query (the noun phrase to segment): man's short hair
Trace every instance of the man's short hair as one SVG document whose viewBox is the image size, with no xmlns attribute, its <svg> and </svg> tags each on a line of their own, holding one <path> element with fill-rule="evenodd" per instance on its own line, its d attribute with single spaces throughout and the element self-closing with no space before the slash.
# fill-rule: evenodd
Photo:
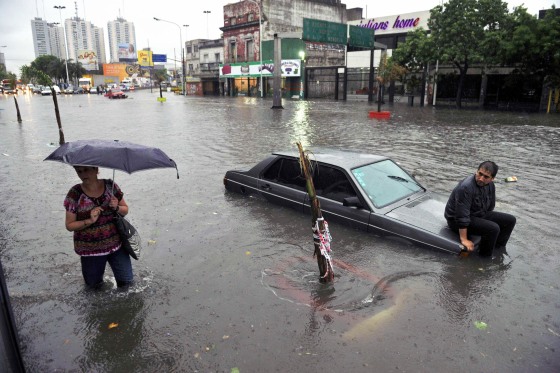
<svg viewBox="0 0 560 373">
<path fill-rule="evenodd" d="M 499 168 L 497 164 L 491 161 L 484 161 L 479 165 L 478 170 L 483 169 L 487 170 L 491 175 L 493 179 L 497 174 Z"/>
</svg>

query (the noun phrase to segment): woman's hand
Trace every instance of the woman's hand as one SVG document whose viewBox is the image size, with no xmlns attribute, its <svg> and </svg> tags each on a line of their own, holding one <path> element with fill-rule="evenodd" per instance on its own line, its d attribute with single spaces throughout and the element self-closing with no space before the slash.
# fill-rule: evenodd
<svg viewBox="0 0 560 373">
<path fill-rule="evenodd" d="M 117 207 L 119 203 L 118 199 L 114 196 L 112 196 L 110 202 L 109 201 L 109 206 L 113 211 L 117 210 Z"/>
<path fill-rule="evenodd" d="M 101 207 L 96 207 L 92 209 L 90 213 L 90 217 L 92 220 L 92 224 L 96 222 L 97 221 L 99 216 L 103 210 Z"/>
</svg>

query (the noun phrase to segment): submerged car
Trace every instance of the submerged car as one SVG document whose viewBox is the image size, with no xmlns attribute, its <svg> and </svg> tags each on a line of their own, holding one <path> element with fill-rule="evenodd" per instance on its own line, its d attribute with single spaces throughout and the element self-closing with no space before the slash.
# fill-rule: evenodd
<svg viewBox="0 0 560 373">
<path fill-rule="evenodd" d="M 384 156 L 336 150 L 322 149 L 313 152 L 313 182 L 320 202 L 323 215 L 328 222 L 338 222 L 362 230 L 379 234 L 399 237 L 416 244 L 458 254 L 465 250 L 459 239 L 458 234 L 448 228 L 444 215 L 446 198 L 429 191 L 392 160 Z M 226 172 L 223 182 L 228 191 L 248 195 L 259 196 L 271 202 L 292 208 L 307 214 L 311 214 L 310 199 L 306 190 L 306 182 L 300 169 L 298 152 L 278 152 L 272 154 L 247 171 L 231 170 Z M 480 241 L 480 236 L 469 237 L 477 246 Z"/>
<path fill-rule="evenodd" d="M 116 88 L 112 88 L 111 90 L 110 88 L 104 96 L 109 98 L 110 99 L 118 99 L 127 98 L 128 96 L 123 93 L 120 89 Z"/>
</svg>

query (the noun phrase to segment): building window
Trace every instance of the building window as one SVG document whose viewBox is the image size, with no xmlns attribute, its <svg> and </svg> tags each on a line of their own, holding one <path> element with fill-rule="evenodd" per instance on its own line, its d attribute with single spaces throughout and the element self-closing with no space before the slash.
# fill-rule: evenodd
<svg viewBox="0 0 560 373">
<path fill-rule="evenodd" d="M 191 73 L 193 70 L 193 64 L 188 64 L 188 68 Z"/>
<path fill-rule="evenodd" d="M 192 49 L 191 45 L 188 45 L 186 51 L 187 54 L 191 54 L 192 53 Z"/>
<path fill-rule="evenodd" d="M 247 53 L 246 60 L 249 61 L 254 61 L 255 59 L 254 47 L 254 43 L 253 40 L 248 40 L 246 43 L 246 55 Z"/>
<path fill-rule="evenodd" d="M 203 59 L 204 63 L 208 63 L 209 56 L 208 54 L 204 54 L 203 57 Z"/>
<path fill-rule="evenodd" d="M 236 17 L 231 17 L 230 20 L 230 25 L 236 25 L 237 21 Z"/>
<path fill-rule="evenodd" d="M 230 44 L 229 53 L 230 58 L 230 62 L 235 62 L 237 61 L 236 54 L 237 56 L 236 49 L 236 44 L 235 42 L 231 42 Z"/>
<path fill-rule="evenodd" d="M 194 53 L 197 53 L 198 51 L 198 45 L 194 45 Z"/>
<path fill-rule="evenodd" d="M 219 62 L 217 63 L 221 62 L 221 60 L 220 53 L 215 53 L 215 62 Z"/>
<path fill-rule="evenodd" d="M 248 16 L 248 22 L 252 22 L 254 19 L 254 14 L 252 13 L 251 12 Z"/>
</svg>

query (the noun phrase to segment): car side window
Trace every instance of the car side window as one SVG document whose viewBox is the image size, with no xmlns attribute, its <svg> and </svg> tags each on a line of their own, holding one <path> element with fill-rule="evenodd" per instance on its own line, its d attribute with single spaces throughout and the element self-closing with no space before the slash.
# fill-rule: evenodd
<svg viewBox="0 0 560 373">
<path fill-rule="evenodd" d="M 316 191 L 319 196 L 337 201 L 342 203 L 345 197 L 355 197 L 356 195 L 355 191 L 347 177 L 341 170 L 331 167 L 320 165 L 314 174 L 314 183 Z"/>
<path fill-rule="evenodd" d="M 284 158 L 281 158 L 276 161 L 267 169 L 263 175 L 263 179 L 273 182 L 281 184 L 300 190 L 305 190 L 306 186 L 306 181 L 303 175 L 298 161 L 296 160 Z"/>
</svg>

